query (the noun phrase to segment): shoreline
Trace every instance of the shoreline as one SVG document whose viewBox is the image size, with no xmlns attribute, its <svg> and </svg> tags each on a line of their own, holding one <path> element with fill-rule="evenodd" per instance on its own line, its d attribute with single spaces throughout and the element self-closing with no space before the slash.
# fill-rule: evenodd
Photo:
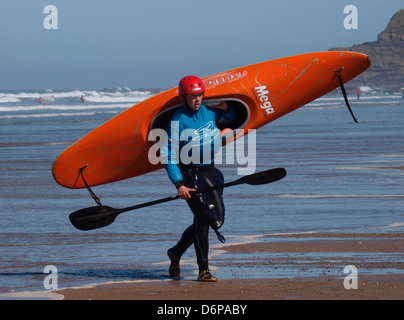
<svg viewBox="0 0 404 320">
<path fill-rule="evenodd" d="M 216 283 L 201 283 L 194 280 L 176 280 L 128 281 L 120 283 L 107 283 L 85 288 L 71 288 L 61 289 L 53 292 L 64 296 L 64 300 L 276 300 L 280 299 L 329 300 L 380 300 L 387 299 L 400 300 L 404 298 L 404 233 L 309 233 L 292 235 L 266 235 L 260 238 L 264 241 L 244 244 L 226 245 L 218 249 L 226 251 L 212 260 L 212 264 L 220 270 L 225 268 L 225 272 L 233 272 L 233 278 L 220 280 Z M 237 271 L 242 270 L 264 270 L 272 275 L 261 277 L 249 278 L 242 275 L 237 277 Z M 357 269 L 357 288 L 346 289 L 343 283 L 354 284 L 349 271 L 345 274 L 343 267 L 354 265 Z M 288 268 L 290 276 L 280 278 L 273 274 L 274 270 L 283 270 Z M 268 257 L 272 257 L 269 262 Z"/>
</svg>

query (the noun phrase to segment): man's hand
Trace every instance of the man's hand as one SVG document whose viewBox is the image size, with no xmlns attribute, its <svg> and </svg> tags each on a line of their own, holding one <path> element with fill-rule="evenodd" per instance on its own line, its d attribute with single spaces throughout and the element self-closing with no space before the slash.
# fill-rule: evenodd
<svg viewBox="0 0 404 320">
<path fill-rule="evenodd" d="M 210 106 L 210 108 L 214 108 L 219 109 L 223 111 L 227 111 L 228 110 L 228 106 L 226 102 L 224 101 L 220 102 L 222 103 L 216 105 Z"/>
<path fill-rule="evenodd" d="M 190 192 L 195 191 L 197 190 L 195 189 L 189 188 L 185 186 L 182 186 L 178 188 L 178 194 L 181 199 L 183 199 L 187 200 L 191 198 L 191 196 Z"/>
</svg>

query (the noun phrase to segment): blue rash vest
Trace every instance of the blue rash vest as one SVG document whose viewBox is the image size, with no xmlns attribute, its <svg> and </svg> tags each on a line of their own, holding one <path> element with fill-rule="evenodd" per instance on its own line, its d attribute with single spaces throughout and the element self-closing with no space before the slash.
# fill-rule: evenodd
<svg viewBox="0 0 404 320">
<path fill-rule="evenodd" d="M 178 164 L 202 166 L 206 166 L 213 163 L 215 154 L 221 148 L 221 138 L 220 131 L 217 127 L 217 123 L 223 123 L 235 121 L 235 112 L 230 106 L 227 112 L 214 108 L 207 107 L 202 104 L 197 111 L 188 108 L 182 107 L 174 113 L 167 128 L 167 141 L 161 146 L 161 153 L 165 169 L 170 179 L 174 184 L 179 181 L 183 180 Z"/>
</svg>

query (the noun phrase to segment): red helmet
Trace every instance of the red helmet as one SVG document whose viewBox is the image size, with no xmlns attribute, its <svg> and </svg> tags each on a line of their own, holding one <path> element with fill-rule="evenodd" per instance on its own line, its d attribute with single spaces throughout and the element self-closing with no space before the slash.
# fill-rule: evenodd
<svg viewBox="0 0 404 320">
<path fill-rule="evenodd" d="M 205 92 L 205 87 L 203 82 L 199 77 L 191 75 L 185 77 L 180 80 L 178 88 L 179 90 L 179 94 L 182 96 L 186 94 L 198 93 L 202 93 Z"/>
</svg>

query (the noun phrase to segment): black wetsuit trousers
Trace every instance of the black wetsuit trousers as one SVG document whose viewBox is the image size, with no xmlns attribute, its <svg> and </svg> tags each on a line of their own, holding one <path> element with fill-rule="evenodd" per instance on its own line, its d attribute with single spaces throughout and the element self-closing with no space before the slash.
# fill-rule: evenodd
<svg viewBox="0 0 404 320">
<path fill-rule="evenodd" d="M 225 211 L 222 194 L 224 189 L 219 189 L 209 192 L 203 193 L 199 195 L 194 194 L 187 202 L 194 216 L 193 223 L 184 231 L 180 240 L 174 248 L 177 256 L 181 257 L 190 246 L 194 244 L 199 270 L 208 270 L 208 261 L 209 241 L 208 236 L 210 227 L 217 231 L 224 223 Z M 223 185 L 224 181 L 222 172 L 212 165 L 199 167 L 195 166 L 179 166 L 183 177 L 184 185 L 190 188 L 201 189 L 213 186 Z"/>
</svg>

